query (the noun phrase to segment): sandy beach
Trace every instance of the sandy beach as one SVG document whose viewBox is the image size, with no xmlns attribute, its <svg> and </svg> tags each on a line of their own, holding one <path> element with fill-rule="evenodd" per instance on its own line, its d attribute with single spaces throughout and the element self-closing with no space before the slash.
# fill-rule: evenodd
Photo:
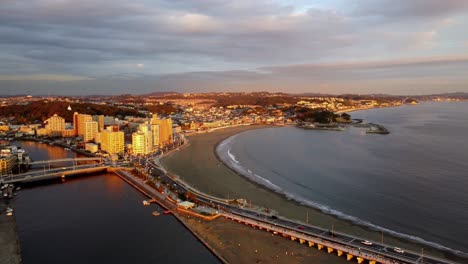
<svg viewBox="0 0 468 264">
<path fill-rule="evenodd" d="M 325 264 L 346 263 L 347 261 L 343 258 L 339 258 L 334 255 L 327 254 L 325 251 L 319 251 L 298 243 L 292 242 L 280 236 L 263 231 L 222 218 L 222 217 L 212 221 L 205 221 L 195 218 L 182 215 L 179 218 L 186 223 L 194 233 L 202 239 L 229 263 L 272 263 L 297 264 L 302 263 L 319 264 Z"/>
<path fill-rule="evenodd" d="M 254 129 L 267 129 L 272 128 L 267 126 L 245 126 L 218 130 L 210 133 L 193 135 L 189 137 L 189 145 L 164 157 L 161 162 L 169 172 L 177 175 L 182 179 L 205 193 L 224 198 L 245 198 L 253 204 L 275 210 L 283 217 L 299 220 L 305 223 L 307 212 L 309 216 L 309 224 L 320 226 L 326 229 L 334 228 L 334 231 L 350 234 L 376 241 L 381 241 L 383 234 L 379 231 L 374 231 L 324 213 L 320 211 L 300 204 L 250 181 L 223 164 L 217 157 L 215 153 L 215 146 L 223 140 L 235 134 Z M 383 236 L 385 243 L 419 252 L 423 246 L 419 244 L 407 241 L 385 234 Z M 312 255 L 320 254 L 325 256 L 334 263 L 342 263 L 345 259 L 332 256 L 314 249 L 308 249 Z M 435 249 L 431 249 L 424 245 L 424 253 L 442 257 L 443 253 Z M 282 243 L 280 238 L 281 247 L 288 246 L 295 243 L 284 239 Z M 227 228 L 221 228 L 222 232 L 229 232 Z M 261 232 L 253 236 L 261 238 Z M 218 238 L 223 237 L 221 233 Z M 212 238 L 207 241 L 211 243 Z"/>
</svg>

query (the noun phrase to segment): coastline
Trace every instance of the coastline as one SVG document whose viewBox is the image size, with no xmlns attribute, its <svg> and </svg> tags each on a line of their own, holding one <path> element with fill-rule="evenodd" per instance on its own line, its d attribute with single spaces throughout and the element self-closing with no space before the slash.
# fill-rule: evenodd
<svg viewBox="0 0 468 264">
<path fill-rule="evenodd" d="M 252 127 L 252 129 L 229 129 L 221 134 L 217 132 L 194 136 L 191 140 L 192 146 L 181 152 L 163 158 L 162 163 L 172 173 L 193 185 L 201 191 L 221 198 L 244 198 L 256 205 L 272 209 L 284 217 L 299 220 L 305 222 L 306 212 L 309 212 L 310 223 L 314 225 L 329 229 L 332 224 L 337 231 L 376 241 L 380 241 L 382 235 L 381 232 L 326 213 L 318 209 L 307 206 L 290 199 L 248 179 L 244 176 L 234 171 L 221 161 L 216 152 L 217 145 L 233 135 L 254 129 L 259 127 Z M 440 250 L 412 241 L 385 233 L 385 243 L 418 251 L 425 246 L 425 252 L 438 257 L 444 257 L 461 261 L 451 253 Z M 210 155 L 202 152 L 208 152 L 208 148 L 212 150 Z M 195 169 L 187 170 L 187 166 Z"/>
</svg>

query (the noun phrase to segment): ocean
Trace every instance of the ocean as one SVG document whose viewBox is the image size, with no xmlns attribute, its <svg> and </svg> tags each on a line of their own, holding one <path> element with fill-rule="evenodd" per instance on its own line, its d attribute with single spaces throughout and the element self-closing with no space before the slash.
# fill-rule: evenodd
<svg viewBox="0 0 468 264">
<path fill-rule="evenodd" d="M 250 179 L 293 200 L 355 223 L 437 248 L 460 254 L 468 252 L 468 162 L 468 103 L 461 102 L 439 103 L 428 102 L 417 105 L 408 105 L 395 108 L 375 109 L 351 113 L 353 118 L 360 118 L 383 125 L 390 131 L 390 135 L 378 135 L 366 134 L 365 129 L 351 128 L 345 131 L 329 131 L 307 130 L 293 127 L 260 129 L 241 133 L 224 140 L 217 148 L 218 156 L 230 167 Z"/>
</svg>

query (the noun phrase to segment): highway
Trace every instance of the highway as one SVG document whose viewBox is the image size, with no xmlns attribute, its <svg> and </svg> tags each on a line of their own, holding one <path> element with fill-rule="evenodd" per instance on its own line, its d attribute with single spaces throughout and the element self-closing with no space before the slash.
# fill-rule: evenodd
<svg viewBox="0 0 468 264">
<path fill-rule="evenodd" d="M 274 227 L 280 227 L 294 234 L 305 235 L 320 239 L 325 242 L 329 242 L 335 244 L 358 251 L 363 256 L 373 256 L 377 259 L 383 258 L 388 259 L 388 263 L 421 263 L 434 264 L 439 263 L 441 264 L 454 263 L 447 260 L 437 258 L 430 256 L 423 256 L 418 252 L 406 250 L 400 253 L 395 251 L 394 247 L 376 242 L 372 241 L 370 245 L 363 244 L 364 239 L 337 232 L 332 232 L 328 230 L 281 217 L 267 214 L 230 204 L 225 200 L 207 195 L 195 190 L 181 181 L 173 179 L 157 167 L 157 165 L 149 159 L 144 158 L 139 160 L 142 167 L 154 178 L 159 178 L 174 189 L 178 193 L 184 194 L 190 192 L 195 195 L 198 201 L 235 215 L 257 221 L 257 222 L 270 225 Z"/>
</svg>

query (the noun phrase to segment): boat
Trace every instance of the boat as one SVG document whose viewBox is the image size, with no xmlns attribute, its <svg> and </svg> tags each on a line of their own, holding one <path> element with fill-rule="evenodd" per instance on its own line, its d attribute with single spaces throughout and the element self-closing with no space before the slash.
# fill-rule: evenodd
<svg viewBox="0 0 468 264">
<path fill-rule="evenodd" d="M 8 197 L 8 193 L 4 193 L 3 196 L 4 197 Z"/>
<path fill-rule="evenodd" d="M 6 212 L 13 212 L 13 209 L 10 207 L 9 206 L 6 210 Z"/>
<path fill-rule="evenodd" d="M 2 190 L 8 187 L 8 184 L 4 184 L 0 189 Z"/>
<path fill-rule="evenodd" d="M 169 210 L 166 210 L 165 209 L 164 214 L 170 214 L 173 213 Z"/>
<path fill-rule="evenodd" d="M 7 212 L 6 216 L 7 215 L 8 216 L 12 216 L 14 214 L 11 212 Z"/>
<path fill-rule="evenodd" d="M 152 214 L 154 216 L 158 216 L 161 214 L 157 211 L 153 211 Z"/>
<path fill-rule="evenodd" d="M 143 202 L 144 207 L 145 206 L 151 205 L 150 204 L 150 202 L 145 200 Z"/>
<path fill-rule="evenodd" d="M 21 190 L 21 187 L 19 186 L 14 190 L 18 191 Z"/>
</svg>

